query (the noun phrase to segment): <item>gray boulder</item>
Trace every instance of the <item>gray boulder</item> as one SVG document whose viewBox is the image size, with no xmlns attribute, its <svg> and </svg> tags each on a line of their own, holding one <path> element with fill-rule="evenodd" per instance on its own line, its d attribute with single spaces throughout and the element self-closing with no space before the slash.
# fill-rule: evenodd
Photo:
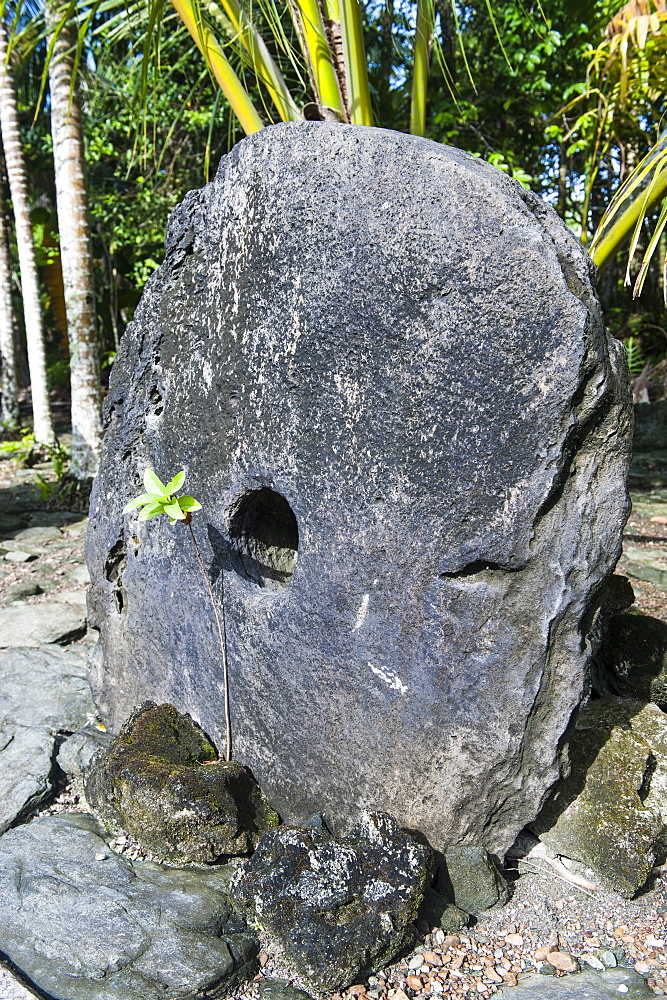
<svg viewBox="0 0 667 1000">
<path fill-rule="evenodd" d="M 504 904 L 509 897 L 509 885 L 498 865 L 485 849 L 472 845 L 466 845 L 447 849 L 439 867 L 435 887 L 447 900 L 471 915 L 476 915 L 488 909 Z"/>
<path fill-rule="evenodd" d="M 165 478 L 185 467 L 189 489 L 203 505 L 194 527 L 219 600 L 223 571 L 235 757 L 250 768 L 282 817 L 297 824 L 320 808 L 345 832 L 364 807 L 395 812 L 402 827 L 421 830 L 435 847 L 474 842 L 501 856 L 558 774 L 559 742 L 584 689 L 590 623 L 620 551 L 631 421 L 626 367 L 621 348 L 605 334 L 586 255 L 552 209 L 488 164 L 426 139 L 372 128 L 325 123 L 287 123 L 263 130 L 237 144 L 206 189 L 189 193 L 168 224 L 165 263 L 151 279 L 117 356 L 106 404 L 106 433 L 85 545 L 91 574 L 90 615 L 102 635 L 91 677 L 97 704 L 114 731 L 143 699 L 174 703 L 223 745 L 220 651 L 208 599 L 186 528 L 121 514 L 124 503 L 139 492 L 145 466 Z"/>
<path fill-rule="evenodd" d="M 62 742 L 57 755 L 57 763 L 64 773 L 76 779 L 82 778 L 88 770 L 92 758 L 102 749 L 108 748 L 113 738 L 113 734 L 101 729 L 89 722 Z"/>
<path fill-rule="evenodd" d="M 146 702 L 134 712 L 108 748 L 99 750 L 85 769 L 85 792 L 87 801 L 111 826 L 127 830 L 143 845 L 162 857 L 182 861 L 212 862 L 221 856 L 246 854 L 254 848 L 264 832 L 278 825 L 279 817 L 270 807 L 250 773 L 237 762 L 220 760 L 213 745 L 198 725 L 171 706 Z"/>
<path fill-rule="evenodd" d="M 86 677 L 86 663 L 79 654 L 56 646 L 45 646 L 38 649 L 14 649 L 0 650 L 0 833 L 38 804 L 52 791 L 56 777 L 54 766 L 56 736 L 60 731 L 79 730 L 95 712 Z"/>
<path fill-rule="evenodd" d="M 607 887 L 628 897 L 633 896 L 644 884 L 652 868 L 662 860 L 667 847 L 667 718 L 657 706 L 620 698 L 609 698 L 590 702 L 582 711 L 570 739 L 568 773 L 555 787 L 532 828 L 550 850 L 589 866 Z"/>
<path fill-rule="evenodd" d="M 264 836 L 252 857 L 233 878 L 230 888 L 233 904 L 275 942 L 288 965 L 306 984 L 321 991 L 347 986 L 389 963 L 401 950 L 415 942 L 414 919 L 432 871 L 432 851 L 399 829 L 390 815 L 366 813 L 347 839 L 336 841 L 321 831 L 282 827 Z"/>
<path fill-rule="evenodd" d="M 56 1000 L 173 1000 L 204 995 L 213 998 L 226 997 L 238 982 L 254 974 L 258 943 L 242 921 L 231 913 L 227 895 L 231 869 L 222 865 L 209 870 L 167 868 L 148 862 L 129 862 L 109 849 L 92 817 L 82 814 L 43 817 L 6 833 L 0 840 L 0 949 L 37 988 Z"/>
</svg>

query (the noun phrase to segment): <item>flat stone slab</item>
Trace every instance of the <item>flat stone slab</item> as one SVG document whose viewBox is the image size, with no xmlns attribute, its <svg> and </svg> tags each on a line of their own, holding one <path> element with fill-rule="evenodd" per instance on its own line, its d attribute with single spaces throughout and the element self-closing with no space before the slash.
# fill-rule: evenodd
<svg viewBox="0 0 667 1000">
<path fill-rule="evenodd" d="M 130 862 L 109 849 L 94 818 L 83 813 L 66 816 L 45 816 L 7 832 L 0 840 L 0 948 L 28 980 L 48 995 L 63 1000 L 173 1000 L 201 995 L 227 996 L 236 982 L 252 976 L 259 944 L 240 919 L 232 915 L 226 889 L 232 873 L 229 865 L 206 870 L 168 868 L 148 862 Z"/>
<path fill-rule="evenodd" d="M 76 731 L 84 725 L 89 715 L 95 715 L 95 710 L 87 680 L 87 662 L 79 652 L 56 645 L 44 645 L 35 649 L 0 649 L 0 725 L 9 723 L 24 726 L 43 726 L 55 732 L 61 729 Z"/>
<path fill-rule="evenodd" d="M 46 646 L 39 649 L 0 649 L 0 833 L 8 828 L 21 815 L 38 804 L 51 790 L 56 735 L 60 730 L 78 731 L 95 713 L 87 678 L 86 662 L 79 654 L 56 646 Z"/>
<path fill-rule="evenodd" d="M 467 841 L 502 855 L 557 775 L 560 740 L 584 689 L 590 626 L 617 558 L 628 505 L 625 482 L 630 446 L 630 403 L 622 348 L 606 336 L 584 251 L 551 209 L 489 164 L 425 139 L 368 127 L 288 122 L 239 141 L 206 189 L 188 194 L 168 225 L 165 262 L 149 283 L 114 364 L 106 408 L 107 429 L 86 542 L 92 581 L 90 622 L 102 632 L 93 679 L 96 700 L 114 732 L 146 698 L 190 713 L 219 746 L 224 744 L 220 657 L 215 624 L 187 530 L 162 518 L 143 523 L 121 510 L 138 493 L 146 466 L 165 480 L 185 468 L 186 488 L 204 505 L 193 525 L 219 600 L 224 576 L 234 755 L 254 773 L 282 818 L 295 824 L 322 810 L 337 833 L 349 830 L 365 807 L 394 813 L 402 827 L 421 830 L 436 848 Z"/>
<path fill-rule="evenodd" d="M 44 644 L 50 644 L 70 641 L 82 635 L 86 628 L 86 611 L 79 606 L 54 601 L 49 603 L 15 606 L 0 610 L 0 647 L 38 647 Z"/>
<path fill-rule="evenodd" d="M 553 978 L 535 974 L 521 981 L 518 986 L 501 991 L 500 995 L 506 1000 L 612 1000 L 643 1000 L 656 996 L 640 974 L 629 969 L 616 968 L 600 972 L 588 971 L 559 978 Z"/>
</svg>

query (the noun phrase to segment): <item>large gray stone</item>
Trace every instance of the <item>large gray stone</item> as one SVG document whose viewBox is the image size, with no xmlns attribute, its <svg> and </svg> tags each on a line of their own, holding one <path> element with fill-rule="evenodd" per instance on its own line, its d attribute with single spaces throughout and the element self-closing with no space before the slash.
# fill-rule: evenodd
<svg viewBox="0 0 667 1000">
<path fill-rule="evenodd" d="M 5 609 L 0 609 L 0 647 L 37 647 L 43 644 L 50 644 L 70 641 L 82 635 L 86 628 L 86 610 L 71 604 L 53 602 L 49 603 L 9 607 Z"/>
<path fill-rule="evenodd" d="M 55 732 L 62 730 L 75 731 L 82 727 L 95 710 L 87 680 L 87 667 L 85 658 L 78 652 L 55 645 L 46 645 L 36 649 L 12 649 L 0 650 L 0 724 L 15 724 L 23 726 L 45 727 Z"/>
<path fill-rule="evenodd" d="M 54 777 L 54 758 L 56 750 L 56 735 L 61 731 L 79 730 L 95 711 L 86 677 L 86 663 L 80 655 L 57 646 L 36 649 L 10 649 L 0 651 L 0 834 L 52 792 Z"/>
<path fill-rule="evenodd" d="M 189 194 L 170 219 L 165 263 L 151 280 L 119 352 L 107 401 L 104 453 L 92 500 L 86 552 L 92 576 L 91 621 L 102 633 L 91 681 L 100 710 L 114 730 L 143 699 L 168 702 L 191 714 L 220 746 L 224 744 L 220 658 L 214 622 L 187 530 L 162 518 L 146 523 L 120 513 L 148 465 L 164 478 L 186 468 L 187 487 L 204 505 L 194 527 L 220 600 L 223 569 L 235 756 L 254 772 L 275 808 L 291 823 L 322 809 L 338 831 L 348 829 L 364 806 L 393 811 L 402 825 L 425 832 L 435 846 L 468 841 L 502 854 L 558 774 L 558 743 L 584 688 L 590 623 L 620 551 L 631 418 L 625 366 L 619 346 L 606 337 L 583 251 L 552 210 L 497 170 L 460 152 L 423 139 L 371 128 L 323 123 L 292 123 L 271 127 L 238 143 L 207 188 Z"/>
<path fill-rule="evenodd" d="M 208 870 L 166 868 L 146 861 L 132 864 L 108 848 L 95 821 L 88 814 L 43 817 L 6 833 L 0 840 L 0 949 L 29 980 L 55 1000 L 172 1000 L 205 995 L 210 998 L 227 997 L 236 982 L 253 974 L 258 945 L 241 920 L 231 913 L 226 890 L 233 870 L 224 865 Z"/>
<path fill-rule="evenodd" d="M 46 728 L 0 725 L 0 833 L 4 832 L 17 818 L 41 802 L 52 788 L 54 736 Z"/>
</svg>

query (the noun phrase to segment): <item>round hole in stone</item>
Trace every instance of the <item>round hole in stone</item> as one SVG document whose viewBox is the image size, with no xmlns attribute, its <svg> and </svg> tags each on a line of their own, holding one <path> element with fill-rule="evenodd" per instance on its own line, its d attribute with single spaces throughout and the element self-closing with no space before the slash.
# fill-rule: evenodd
<svg viewBox="0 0 667 1000">
<path fill-rule="evenodd" d="M 266 589 L 276 591 L 286 588 L 293 575 L 298 553 L 298 527 L 296 518 L 288 502 L 283 496 L 267 487 L 245 493 L 230 510 L 229 531 L 232 560 L 235 569 L 240 575 Z"/>
</svg>

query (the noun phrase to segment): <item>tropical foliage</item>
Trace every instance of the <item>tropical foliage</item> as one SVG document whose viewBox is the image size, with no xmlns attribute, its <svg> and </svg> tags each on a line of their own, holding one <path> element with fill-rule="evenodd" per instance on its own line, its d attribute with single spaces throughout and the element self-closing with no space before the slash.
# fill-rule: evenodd
<svg viewBox="0 0 667 1000">
<path fill-rule="evenodd" d="M 453 0 L 88 0 L 68 0 L 55 9 L 58 30 L 46 24 L 42 4 L 29 0 L 3 11 L 11 51 L 4 63 L 13 75 L 39 283 L 50 400 L 58 415 L 70 403 L 70 331 L 62 273 L 68 237 L 57 219 L 48 65 L 57 49 L 58 31 L 74 24 L 76 38 L 69 48 L 70 95 L 81 103 L 96 319 L 97 355 L 104 385 L 114 353 L 147 278 L 160 263 L 166 217 L 185 191 L 208 181 L 221 156 L 245 134 L 280 120 L 323 119 L 370 124 L 417 133 L 483 157 L 550 201 L 605 268 L 600 287 L 610 327 L 640 350 L 646 365 L 656 366 L 667 348 L 661 270 L 667 213 L 661 210 L 667 175 L 667 139 L 661 134 L 667 90 L 665 0 L 634 0 L 623 8 L 617 0 L 504 0 L 463 5 Z M 25 425 L 28 377 L 18 234 L 17 203 L 3 181 L 8 220 L 10 289 L 3 279 L 3 301 L 13 301 L 14 361 L 7 346 L 10 327 L 1 321 L 3 365 L 3 419 L 17 427 Z M 6 399 L 16 381 L 22 414 Z M 642 297 L 632 303 L 632 286 Z M 634 261 L 626 267 L 628 246 Z"/>
</svg>

